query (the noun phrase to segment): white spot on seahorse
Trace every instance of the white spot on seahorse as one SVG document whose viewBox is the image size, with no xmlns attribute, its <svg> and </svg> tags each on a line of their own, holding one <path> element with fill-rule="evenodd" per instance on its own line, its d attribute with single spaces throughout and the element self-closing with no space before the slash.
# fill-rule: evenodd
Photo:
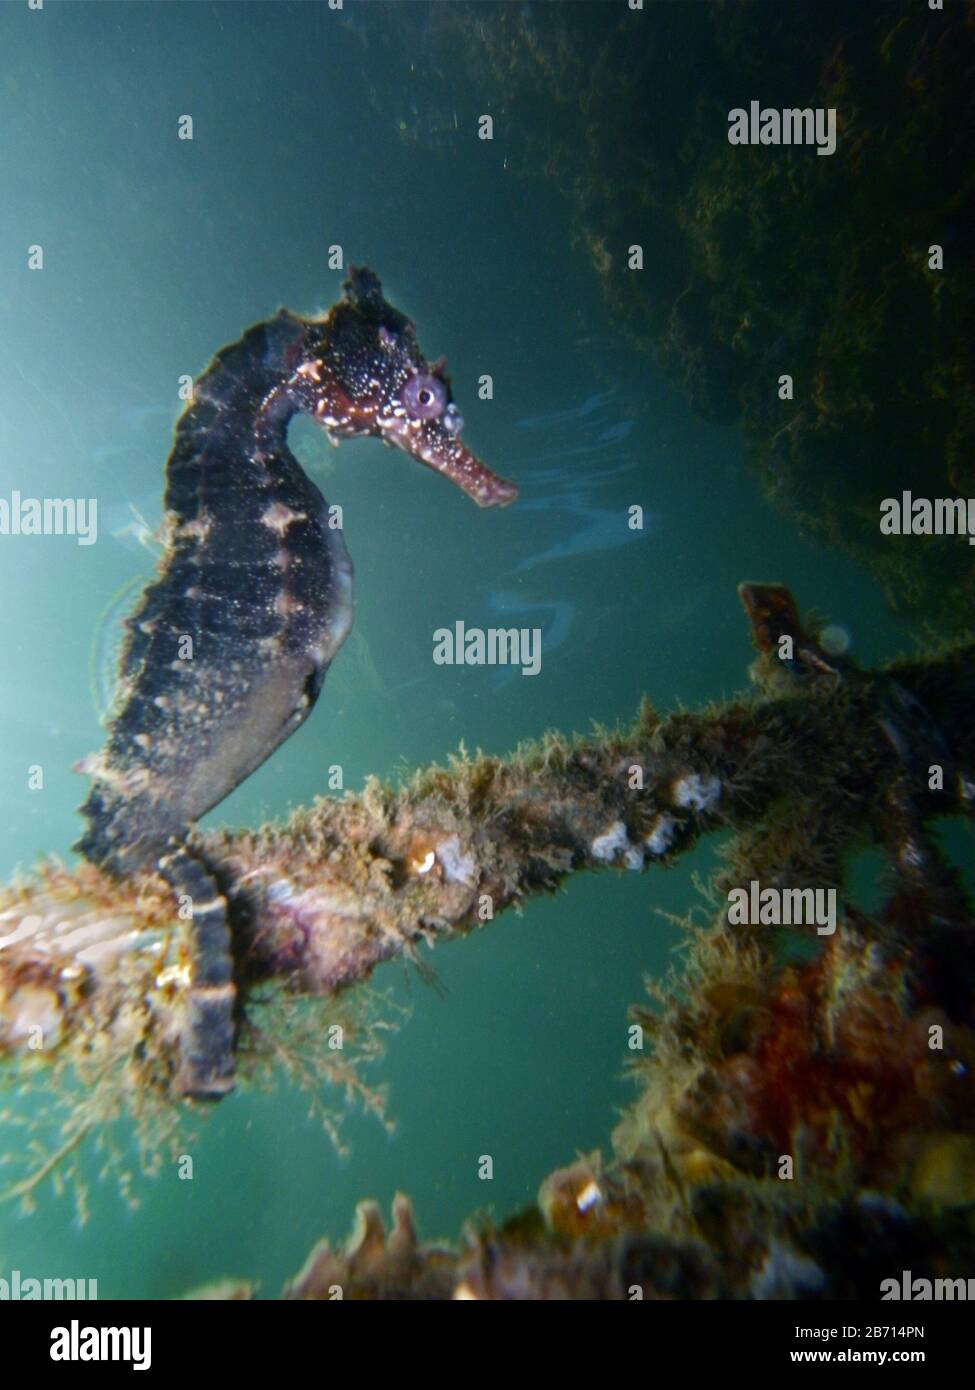
<svg viewBox="0 0 975 1390">
<path fill-rule="evenodd" d="M 305 513 L 297 513 L 285 505 L 279 502 L 273 502 L 261 516 L 262 523 L 283 537 L 289 526 L 295 522 L 307 519 Z"/>
<path fill-rule="evenodd" d="M 187 539 L 205 542 L 211 529 L 212 520 L 207 513 L 202 512 L 199 516 L 186 522 L 175 530 L 174 534 L 176 539 Z"/>
<path fill-rule="evenodd" d="M 281 589 L 275 597 L 273 607 L 276 614 L 282 617 L 287 617 L 302 610 L 304 606 L 285 589 Z"/>
</svg>

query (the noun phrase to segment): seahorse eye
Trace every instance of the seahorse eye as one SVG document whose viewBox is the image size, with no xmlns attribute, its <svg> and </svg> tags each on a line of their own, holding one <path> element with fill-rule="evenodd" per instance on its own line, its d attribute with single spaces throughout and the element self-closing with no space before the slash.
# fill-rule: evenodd
<svg viewBox="0 0 975 1390">
<path fill-rule="evenodd" d="M 403 389 L 403 401 L 410 415 L 420 419 L 434 419 L 443 415 L 447 405 L 447 389 L 444 383 L 435 376 L 425 373 L 417 373 L 408 380 Z"/>
</svg>

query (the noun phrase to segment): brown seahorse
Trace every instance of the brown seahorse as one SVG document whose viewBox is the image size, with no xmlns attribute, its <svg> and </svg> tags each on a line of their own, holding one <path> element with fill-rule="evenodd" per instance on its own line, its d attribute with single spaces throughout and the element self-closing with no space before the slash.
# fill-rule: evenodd
<svg viewBox="0 0 975 1390">
<path fill-rule="evenodd" d="M 76 848 L 90 860 L 117 874 L 155 867 L 193 904 L 194 973 L 176 1088 L 186 1094 L 214 1099 L 232 1088 L 235 996 L 226 905 L 216 872 L 186 842 L 191 825 L 231 792 L 304 722 L 316 702 L 328 668 L 352 624 L 352 564 L 335 514 L 286 444 L 289 420 L 301 411 L 322 424 L 330 440 L 375 435 L 442 473 L 482 506 L 509 503 L 517 489 L 483 466 L 460 442 L 461 419 L 442 360 L 430 366 L 419 349 L 413 322 L 386 302 L 378 277 L 366 267 L 350 267 L 344 297 L 322 318 L 305 319 L 283 310 L 219 352 L 195 384 L 192 400 L 178 422 L 166 469 L 166 545 L 158 578 L 146 588 L 127 626 L 107 747 L 86 765 L 94 781 L 82 809 L 89 826 Z"/>
</svg>

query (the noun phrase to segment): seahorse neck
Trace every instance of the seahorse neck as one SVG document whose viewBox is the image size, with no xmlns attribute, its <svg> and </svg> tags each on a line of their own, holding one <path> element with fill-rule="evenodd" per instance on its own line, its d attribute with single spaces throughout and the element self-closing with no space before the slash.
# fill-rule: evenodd
<svg viewBox="0 0 975 1390">
<path fill-rule="evenodd" d="M 182 494 L 181 475 L 187 469 L 204 467 L 208 472 L 238 465 L 248 457 L 273 452 L 284 454 L 288 422 L 304 405 L 288 384 L 301 357 L 308 324 L 283 310 L 271 320 L 251 328 L 241 339 L 219 352 L 196 382 L 193 400 L 177 424 L 174 446 L 168 465 L 169 483 L 167 505 L 172 505 Z"/>
</svg>

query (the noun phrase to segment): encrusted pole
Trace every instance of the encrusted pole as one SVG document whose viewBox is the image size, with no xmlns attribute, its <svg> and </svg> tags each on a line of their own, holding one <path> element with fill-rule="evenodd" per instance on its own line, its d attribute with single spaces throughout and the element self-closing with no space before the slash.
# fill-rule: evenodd
<svg viewBox="0 0 975 1390">
<path fill-rule="evenodd" d="M 840 884 L 839 856 L 853 842 L 880 843 L 903 880 L 946 885 L 949 877 L 923 828 L 932 817 L 975 811 L 975 649 L 969 644 L 870 674 L 839 666 L 803 631 L 787 590 L 750 584 L 741 588 L 760 654 L 753 674 L 764 691 L 753 697 L 661 719 L 644 703 L 630 728 L 572 741 L 554 733 L 505 757 L 463 756 L 419 772 L 398 790 L 370 780 L 362 792 L 317 801 L 282 824 L 253 831 L 198 834 L 195 840 L 217 872 L 233 931 L 233 971 L 239 1023 L 260 1013 L 270 983 L 296 995 L 332 996 L 365 979 L 384 961 L 484 924 L 536 893 L 553 891 L 571 873 L 613 867 L 634 871 L 671 863 L 703 834 L 732 826 L 750 862 L 730 865 L 724 877 L 773 871 L 794 886 Z M 110 1050 L 139 1085 L 169 1088 L 191 985 L 191 901 L 174 902 L 170 887 L 151 873 L 116 881 L 88 864 L 74 870 L 47 863 L 0 899 L 0 1051 L 40 1061 Z"/>
</svg>

